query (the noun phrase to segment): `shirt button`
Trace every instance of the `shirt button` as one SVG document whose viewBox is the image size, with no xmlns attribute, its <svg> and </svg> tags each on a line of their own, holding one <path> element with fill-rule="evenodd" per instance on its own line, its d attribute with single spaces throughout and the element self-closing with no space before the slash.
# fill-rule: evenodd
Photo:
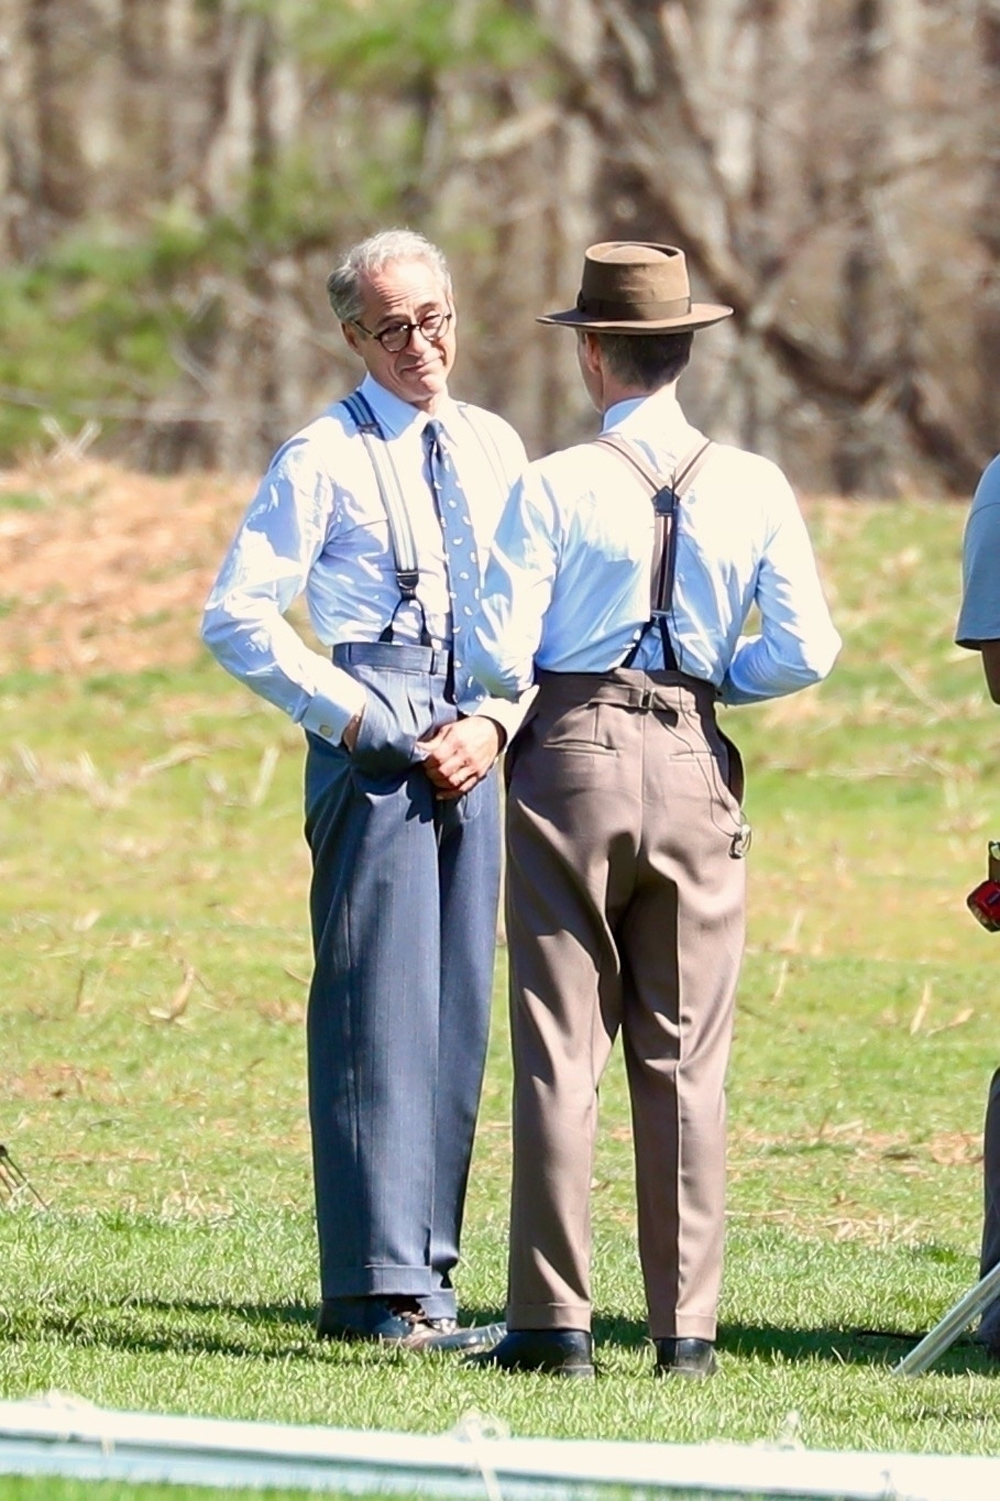
<svg viewBox="0 0 1000 1501">
<path fill-rule="evenodd" d="M 319 734 L 325 738 L 333 738 L 334 732 L 332 727 L 326 723 L 319 726 Z"/>
</svg>

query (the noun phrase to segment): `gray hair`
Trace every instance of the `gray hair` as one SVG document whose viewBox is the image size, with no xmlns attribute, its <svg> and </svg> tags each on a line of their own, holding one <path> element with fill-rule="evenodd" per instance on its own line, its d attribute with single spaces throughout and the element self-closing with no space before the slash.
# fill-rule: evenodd
<svg viewBox="0 0 1000 1501">
<path fill-rule="evenodd" d="M 326 286 L 330 303 L 336 317 L 342 322 L 355 322 L 361 315 L 363 306 L 361 279 L 381 272 L 389 264 L 405 261 L 421 261 L 431 267 L 439 279 L 443 291 L 450 300 L 452 289 L 451 277 L 443 252 L 420 233 L 406 229 L 387 229 L 358 243 L 347 252 L 342 261 L 328 276 Z"/>
</svg>

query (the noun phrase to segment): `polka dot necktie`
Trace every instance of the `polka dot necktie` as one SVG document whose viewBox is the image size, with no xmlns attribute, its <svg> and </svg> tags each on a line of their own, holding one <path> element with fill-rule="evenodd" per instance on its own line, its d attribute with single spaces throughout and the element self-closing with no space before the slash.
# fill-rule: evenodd
<svg viewBox="0 0 1000 1501">
<path fill-rule="evenodd" d="M 454 695 L 457 704 L 483 695 L 463 665 L 469 629 L 480 595 L 480 571 L 478 554 L 468 500 L 457 474 L 440 422 L 431 419 L 424 428 L 423 434 L 428 453 L 431 483 L 442 529 L 447 567 L 451 606 Z"/>
</svg>

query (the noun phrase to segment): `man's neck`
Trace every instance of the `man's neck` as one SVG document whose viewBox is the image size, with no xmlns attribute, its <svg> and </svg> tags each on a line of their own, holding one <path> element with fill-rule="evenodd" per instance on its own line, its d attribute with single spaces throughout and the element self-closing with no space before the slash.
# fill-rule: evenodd
<svg viewBox="0 0 1000 1501">
<path fill-rule="evenodd" d="M 676 381 L 651 389 L 623 383 L 609 376 L 604 381 L 602 393 L 603 402 L 600 409 L 603 417 L 613 406 L 626 402 L 645 400 L 651 396 L 676 389 Z"/>
<path fill-rule="evenodd" d="M 434 416 L 447 406 L 448 400 L 447 389 L 434 393 L 427 401 L 411 402 L 388 390 L 369 373 L 361 384 L 362 391 L 367 386 L 369 396 L 374 395 L 375 402 L 385 410 L 396 414 L 396 420 L 406 423 L 422 414 L 426 417 Z"/>
</svg>

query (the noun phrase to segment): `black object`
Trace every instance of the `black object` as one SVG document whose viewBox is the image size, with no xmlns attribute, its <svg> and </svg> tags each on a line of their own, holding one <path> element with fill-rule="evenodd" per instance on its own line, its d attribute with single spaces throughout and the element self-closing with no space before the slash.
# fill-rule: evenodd
<svg viewBox="0 0 1000 1501">
<path fill-rule="evenodd" d="M 717 1366 L 713 1341 L 691 1337 L 683 1338 L 663 1338 L 655 1340 L 656 1356 L 655 1374 L 659 1376 L 677 1376 L 691 1380 L 703 1380 L 715 1374 Z"/>
<path fill-rule="evenodd" d="M 472 1356 L 466 1363 L 471 1366 L 517 1371 L 538 1371 L 568 1377 L 592 1378 L 595 1374 L 592 1359 L 592 1338 L 589 1332 L 575 1329 L 511 1331 L 491 1350 Z"/>
</svg>

